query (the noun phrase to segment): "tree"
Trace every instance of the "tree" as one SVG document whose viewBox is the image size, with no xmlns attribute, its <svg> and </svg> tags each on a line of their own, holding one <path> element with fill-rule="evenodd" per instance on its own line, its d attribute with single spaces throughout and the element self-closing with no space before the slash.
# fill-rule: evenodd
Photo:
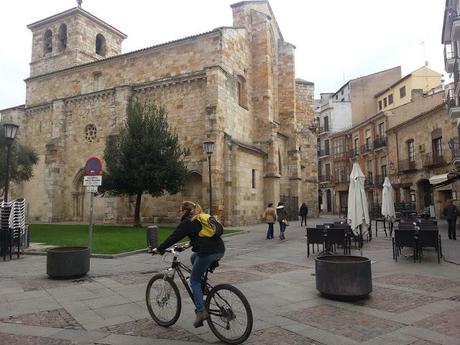
<svg viewBox="0 0 460 345">
<path fill-rule="evenodd" d="M 38 163 L 38 154 L 31 148 L 21 144 L 17 141 L 14 141 L 11 147 L 11 153 L 9 171 L 10 180 L 18 183 L 24 181 L 28 181 L 33 175 L 33 166 Z M 0 188 L 3 188 L 5 184 L 6 160 L 7 145 L 2 124 L 0 124 L 0 146 Z"/>
<path fill-rule="evenodd" d="M 158 106 L 153 103 L 141 103 L 137 100 L 132 100 L 128 105 L 126 122 L 122 127 L 119 135 L 110 137 L 104 152 L 104 158 L 107 170 L 104 174 L 101 191 L 116 195 L 136 195 L 134 226 L 140 226 L 140 210 L 142 194 L 148 193 L 155 197 L 163 196 L 165 192 L 176 194 L 182 189 L 187 171 L 184 159 L 189 151 L 180 146 L 177 134 L 170 129 L 164 108 Z"/>
</svg>

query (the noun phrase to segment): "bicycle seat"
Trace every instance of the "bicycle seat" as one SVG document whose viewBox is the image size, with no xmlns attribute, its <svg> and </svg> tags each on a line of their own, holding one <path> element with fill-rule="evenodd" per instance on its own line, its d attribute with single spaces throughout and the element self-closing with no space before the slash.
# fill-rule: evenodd
<svg viewBox="0 0 460 345">
<path fill-rule="evenodd" d="M 212 273 L 213 273 L 215 269 L 219 266 L 219 261 L 217 260 L 218 261 L 214 261 L 210 266 L 208 269 L 209 272 Z"/>
</svg>

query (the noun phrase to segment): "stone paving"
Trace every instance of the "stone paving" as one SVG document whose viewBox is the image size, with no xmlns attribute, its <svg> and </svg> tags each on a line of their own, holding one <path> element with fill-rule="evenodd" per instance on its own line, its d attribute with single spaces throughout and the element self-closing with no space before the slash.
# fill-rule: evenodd
<svg viewBox="0 0 460 345">
<path fill-rule="evenodd" d="M 307 259 L 304 232 L 297 222 L 292 222 L 286 233 L 287 240 L 265 240 L 266 225 L 262 224 L 243 228 L 244 233 L 226 238 L 227 254 L 210 279 L 212 283 L 228 283 L 236 285 L 248 298 L 254 314 L 254 328 L 246 344 L 257 345 L 273 344 L 280 345 L 314 344 L 367 345 L 399 344 L 408 345 L 460 345 L 460 241 L 447 241 L 445 221 L 440 221 L 445 259 L 439 265 L 434 251 L 426 250 L 421 263 L 416 263 L 404 252 L 396 263 L 392 258 L 391 240 L 379 230 L 379 236 L 364 244 L 363 255 L 372 259 L 373 291 L 369 298 L 353 302 L 340 302 L 322 298 L 316 290 L 314 269 L 316 253 Z M 146 253 L 112 259 L 92 258 L 90 273 L 82 279 L 70 280 L 49 280 L 46 275 L 46 256 L 26 255 L 12 261 L 0 262 L 0 345 L 38 344 L 65 345 L 75 344 L 84 345 L 176 344 L 220 344 L 207 326 L 196 329 L 192 326 L 194 315 L 193 306 L 181 287 L 182 313 L 177 323 L 169 328 L 158 327 L 151 319 L 145 305 L 145 286 L 153 274 L 167 265 L 160 257 L 152 257 Z M 309 220 L 309 227 L 332 220 L 325 217 Z M 184 262 L 188 262 L 190 253 L 184 252 L 181 257 Z M 352 255 L 360 255 L 359 250 L 353 249 Z"/>
</svg>

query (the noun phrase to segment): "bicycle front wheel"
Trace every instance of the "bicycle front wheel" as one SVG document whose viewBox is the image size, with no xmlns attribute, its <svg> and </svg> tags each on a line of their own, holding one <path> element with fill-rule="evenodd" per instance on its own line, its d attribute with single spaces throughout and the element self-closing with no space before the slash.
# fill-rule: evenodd
<svg viewBox="0 0 460 345">
<path fill-rule="evenodd" d="M 175 282 L 169 277 L 162 274 L 157 274 L 152 277 L 149 282 L 146 289 L 146 304 L 149 312 L 154 321 L 159 325 L 164 327 L 168 327 L 176 323 L 180 315 L 181 309 L 181 300 L 178 288 Z"/>
<path fill-rule="evenodd" d="M 249 336 L 252 330 L 253 322 L 253 317 L 251 308 L 246 298 L 240 290 L 233 286 L 228 284 L 221 284 L 215 286 L 210 292 L 206 300 L 206 305 L 209 315 L 207 321 L 210 328 L 216 337 L 223 342 L 229 344 L 239 344 L 245 341 Z"/>
</svg>

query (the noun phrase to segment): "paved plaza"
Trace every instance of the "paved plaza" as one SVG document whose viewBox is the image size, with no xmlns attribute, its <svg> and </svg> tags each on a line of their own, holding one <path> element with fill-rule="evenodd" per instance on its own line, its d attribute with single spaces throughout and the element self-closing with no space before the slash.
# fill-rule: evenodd
<svg viewBox="0 0 460 345">
<path fill-rule="evenodd" d="M 402 255 L 397 263 L 392 259 L 391 240 L 380 230 L 377 236 L 364 245 L 363 255 L 372 259 L 373 291 L 370 298 L 356 302 L 338 302 L 322 298 L 315 289 L 314 262 L 315 254 L 306 257 L 305 230 L 295 221 L 288 227 L 285 241 L 265 239 L 265 224 L 243 227 L 243 233 L 225 238 L 227 253 L 220 266 L 212 276 L 212 282 L 225 282 L 237 285 L 247 297 L 252 307 L 255 321 L 253 331 L 246 344 L 304 345 L 308 344 L 367 345 L 400 344 L 425 345 L 460 345 L 460 241 L 448 241 L 445 222 L 440 220 L 445 260 L 438 264 L 434 251 L 425 251 L 421 264 Z M 12 261 L 0 262 L 0 344 L 49 344 L 56 345 L 79 344 L 115 345 L 168 344 L 210 344 L 219 343 L 206 325 L 197 329 L 193 328 L 194 310 L 188 298 L 183 299 L 182 315 L 174 326 L 167 329 L 157 326 L 150 318 L 144 302 L 145 287 L 152 274 L 166 266 L 161 257 L 153 257 L 144 253 L 112 259 L 92 258 L 90 274 L 82 279 L 62 281 L 46 279 L 46 256 L 26 255 Z M 328 218 L 308 220 L 310 225 L 327 222 Z M 183 261 L 188 260 L 189 252 L 183 252 Z M 353 249 L 352 254 L 359 255 L 359 251 Z"/>
</svg>

